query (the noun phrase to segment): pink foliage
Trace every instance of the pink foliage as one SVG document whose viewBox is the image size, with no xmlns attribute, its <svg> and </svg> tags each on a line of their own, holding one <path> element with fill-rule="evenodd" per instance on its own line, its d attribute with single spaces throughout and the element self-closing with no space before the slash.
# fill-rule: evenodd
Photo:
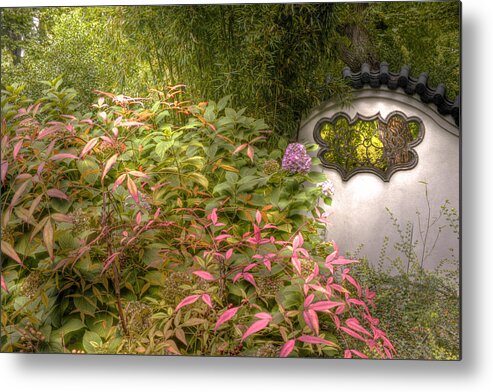
<svg viewBox="0 0 493 392">
<path fill-rule="evenodd" d="M 118 157 L 118 154 L 114 154 L 113 156 L 109 158 L 105 165 L 102 175 L 101 180 L 105 180 L 104 179 L 106 175 L 112 167 L 115 164 Z"/>
<path fill-rule="evenodd" d="M 201 297 L 202 301 L 211 308 L 213 308 L 212 302 L 211 298 L 209 294 L 202 294 Z"/>
<path fill-rule="evenodd" d="M 46 191 L 47 195 L 51 197 L 58 198 L 66 200 L 69 200 L 68 196 L 65 193 L 58 189 L 53 188 Z"/>
<path fill-rule="evenodd" d="M 8 289 L 7 285 L 4 279 L 3 275 L 0 275 L 1 284 L 1 288 L 6 292 L 8 293 L 9 292 Z"/>
<path fill-rule="evenodd" d="M 99 136 L 88 141 L 84 148 L 83 149 L 80 154 L 80 158 L 82 158 L 86 155 L 95 147 L 99 140 Z"/>
<path fill-rule="evenodd" d="M 201 296 L 202 295 L 192 295 L 185 298 L 176 306 L 175 311 L 177 311 L 183 307 L 191 304 L 197 301 Z"/>
<path fill-rule="evenodd" d="M 268 326 L 272 319 L 272 316 L 268 314 L 264 313 L 260 313 L 255 315 L 255 317 L 259 318 L 260 320 L 254 322 L 247 330 L 243 335 L 241 339 L 241 341 L 243 341 L 249 336 L 260 331 Z"/>
<path fill-rule="evenodd" d="M 305 241 L 300 230 L 293 236 L 291 241 L 279 241 L 273 236 L 267 237 L 264 231 L 274 229 L 275 225 L 268 224 L 261 226 L 263 219 L 262 213 L 257 209 L 252 226 L 253 230 L 237 238 L 227 229 L 218 234 L 214 228 L 208 236 L 209 245 L 204 250 L 204 256 L 210 256 L 217 264 L 230 262 L 233 254 L 237 255 L 235 267 L 228 278 L 231 284 L 242 284 L 244 280 L 257 288 L 256 276 L 263 270 L 271 272 L 273 261 L 283 264 L 283 268 L 290 268 L 298 278 L 302 276 L 301 260 L 309 260 L 313 265 L 312 271 L 303 277 L 300 287 L 304 296 L 303 308 L 301 312 L 302 320 L 298 337 L 283 337 L 285 342 L 280 351 L 280 357 L 288 357 L 295 348 L 296 341 L 314 345 L 329 346 L 337 350 L 341 349 L 336 343 L 325 338 L 320 326 L 319 313 L 326 313 L 332 320 L 337 332 L 341 335 L 346 346 L 343 350 L 343 355 L 348 358 L 355 356 L 365 359 L 366 355 L 357 350 L 353 344 L 363 343 L 369 348 L 383 357 L 390 357 L 395 350 L 383 331 L 376 327 L 378 320 L 371 316 L 360 285 L 350 272 L 350 265 L 360 261 L 347 259 L 339 255 L 337 244 L 333 244 L 334 251 L 319 265 L 304 246 Z M 252 307 L 261 310 L 254 315 L 255 319 L 241 336 L 241 342 L 265 329 L 270 325 L 275 325 L 271 314 L 245 299 L 240 305 L 226 310 L 218 318 L 214 331 L 237 315 L 240 310 L 247 315 Z M 203 220 L 198 220 L 194 229 L 207 232 L 207 228 L 219 227 L 225 224 L 219 223 L 218 208 L 214 208 Z M 185 298 L 176 309 L 196 302 L 199 298 L 211 307 L 209 294 L 197 294 Z M 208 281 L 220 281 L 225 278 L 220 276 L 215 278 L 210 272 L 199 270 L 192 273 Z M 365 297 L 370 304 L 375 294 L 365 287 Z M 245 257 L 244 253 L 254 251 L 253 256 Z M 262 251 L 265 244 L 270 247 L 267 252 Z M 306 335 L 307 327 L 314 335 Z M 286 255 L 285 248 L 291 252 Z M 273 246 L 279 250 L 273 252 Z M 326 269 L 322 271 L 322 264 Z M 238 264 L 238 260 L 244 260 Z"/>
<path fill-rule="evenodd" d="M 334 347 L 338 347 L 337 344 L 322 338 L 308 335 L 302 335 L 296 340 L 298 340 L 305 343 L 314 344 L 323 344 L 328 345 Z"/>
<path fill-rule="evenodd" d="M 211 281 L 215 280 L 214 276 L 213 276 L 209 273 L 206 271 L 195 271 L 192 273 L 199 277 L 207 281 Z"/>
<path fill-rule="evenodd" d="M 296 340 L 294 339 L 290 339 L 292 340 L 288 340 L 283 346 L 280 352 L 280 355 L 278 355 L 282 358 L 286 357 L 291 353 L 294 348 Z"/>
<path fill-rule="evenodd" d="M 223 324 L 229 320 L 234 317 L 239 309 L 239 307 L 234 307 L 225 311 L 218 319 L 215 326 L 214 330 L 216 330 Z"/>
<path fill-rule="evenodd" d="M 50 160 L 55 161 L 56 161 L 64 159 L 69 159 L 78 160 L 79 158 L 78 156 L 68 153 L 58 153 L 60 154 L 55 154 L 52 156 L 51 156 Z"/>
</svg>

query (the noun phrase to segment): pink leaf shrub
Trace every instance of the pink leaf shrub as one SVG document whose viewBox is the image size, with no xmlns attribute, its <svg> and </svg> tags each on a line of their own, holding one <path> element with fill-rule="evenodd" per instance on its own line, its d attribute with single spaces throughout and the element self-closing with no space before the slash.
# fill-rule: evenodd
<svg viewBox="0 0 493 392">
<path fill-rule="evenodd" d="M 320 350 L 335 353 L 340 352 L 342 356 L 355 355 L 362 358 L 368 355 L 361 352 L 362 347 L 374 356 L 391 358 L 395 350 L 383 331 L 377 328 L 378 321 L 372 317 L 367 304 L 374 296 L 367 288 L 363 294 L 359 283 L 350 274 L 350 265 L 359 262 L 339 256 L 337 245 L 333 244 L 333 252 L 327 257 L 312 256 L 306 247 L 302 232 L 295 233 L 290 241 L 278 240 L 272 235 L 275 231 L 274 225 L 261 227 L 262 217 L 257 210 L 251 230 L 238 238 L 228 235 L 227 239 L 234 239 L 232 243 L 222 241 L 227 237 L 214 234 L 221 215 L 220 209 L 215 209 L 203 219 L 191 211 L 196 223 L 195 229 L 199 232 L 203 251 L 210 259 L 208 269 L 219 276 L 217 282 L 219 290 L 215 293 L 218 303 L 225 303 L 229 293 L 236 285 L 245 295 L 238 305 L 224 311 L 217 319 L 214 330 L 222 336 L 229 330 L 219 330 L 220 326 L 239 314 L 245 319 L 254 310 L 262 310 L 252 314 L 255 319 L 244 331 L 239 341 L 250 346 L 261 332 L 265 338 L 265 330 L 270 325 L 268 336 L 276 342 L 278 331 L 286 331 L 289 325 L 292 332 L 280 349 L 279 356 L 284 357 L 291 355 L 295 349 L 299 352 L 314 350 Z M 274 269 L 282 271 L 280 293 L 275 298 L 274 307 L 262 305 L 260 281 L 271 275 Z M 288 292 L 302 297 L 301 310 L 291 307 L 292 298 L 285 296 Z M 195 270 L 194 274 L 207 281 L 214 279 L 212 273 Z M 337 339 L 324 337 L 334 334 L 327 332 L 327 322 L 331 325 Z M 186 304 L 195 302 L 199 298 L 199 294 L 186 298 Z M 254 297 L 246 295 L 246 289 L 257 293 L 258 301 L 252 301 Z M 223 254 L 237 255 L 233 262 Z M 297 341 L 311 346 L 295 346 Z M 278 309 L 273 316 L 272 309 Z M 311 268 L 307 272 L 307 263 Z"/>
<path fill-rule="evenodd" d="M 229 320 L 234 317 L 239 309 L 239 307 L 235 307 L 225 311 L 218 319 L 215 326 L 214 330 L 216 330 L 223 324 Z"/>
<path fill-rule="evenodd" d="M 187 305 L 189 305 L 197 301 L 201 296 L 199 295 L 192 295 L 183 299 L 177 306 L 175 310 L 176 311 Z"/>
<path fill-rule="evenodd" d="M 259 319 L 252 324 L 243 335 L 241 339 L 241 341 L 243 341 L 249 336 L 260 331 L 268 326 L 272 319 L 272 316 L 267 313 L 263 312 L 255 315 L 255 317 Z"/>
<path fill-rule="evenodd" d="M 111 314 L 96 325 L 112 324 L 111 334 L 121 336 L 126 349 L 140 336 L 161 353 L 171 354 L 354 357 L 390 358 L 396 350 L 372 314 L 376 294 L 360 284 L 350 267 L 359 261 L 343 258 L 334 242 L 320 252 L 320 233 L 330 216 L 317 205 L 323 189 L 305 185 L 321 182 L 320 173 L 310 172 L 313 165 L 304 145 L 292 144 L 284 151 L 265 142 L 270 131 L 265 124 L 214 102 L 197 104 L 179 100 L 182 87 L 174 86 L 148 100 L 103 93 L 93 111 L 83 118 L 75 113 L 46 113 L 43 104 L 20 108 L 3 126 L 8 132 L 2 136 L 2 156 L 0 176 L 2 187 L 11 187 L 2 199 L 2 233 L 11 233 L 1 240 L 7 267 L 22 279 L 32 273 L 23 269 L 24 263 L 32 270 L 42 270 L 49 278 L 48 287 L 60 287 L 70 293 L 62 323 L 77 317 L 92 324 L 101 312 Z M 263 172 L 265 160 L 271 162 L 269 174 Z M 5 296 L 13 307 L 12 292 Z M 276 161 L 284 156 L 281 171 Z M 2 275 L 2 290 L 8 290 Z"/>
</svg>

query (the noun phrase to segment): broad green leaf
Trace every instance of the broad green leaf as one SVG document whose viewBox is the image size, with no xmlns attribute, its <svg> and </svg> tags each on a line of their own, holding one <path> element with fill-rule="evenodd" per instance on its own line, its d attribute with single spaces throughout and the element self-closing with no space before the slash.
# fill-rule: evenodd
<svg viewBox="0 0 493 392">
<path fill-rule="evenodd" d="M 332 199 L 330 197 L 322 196 L 322 199 L 326 205 L 330 206 L 332 203 Z"/>
<path fill-rule="evenodd" d="M 216 155 L 219 147 L 218 144 L 214 143 L 215 144 L 210 145 L 207 151 L 207 155 L 211 161 L 216 159 Z"/>
<path fill-rule="evenodd" d="M 215 194 L 223 195 L 224 194 L 228 194 L 232 195 L 233 193 L 233 189 L 229 183 L 228 182 L 224 182 L 219 184 L 218 184 L 214 187 L 213 192 Z"/>
<path fill-rule="evenodd" d="M 277 206 L 278 204 L 281 191 L 282 190 L 278 187 L 277 187 L 273 189 L 270 196 L 270 201 L 273 206 Z"/>
<path fill-rule="evenodd" d="M 154 113 L 158 113 L 156 112 L 160 109 L 161 105 L 161 102 L 158 101 L 154 103 L 151 109 L 151 111 Z"/>
<path fill-rule="evenodd" d="M 216 116 L 214 110 L 214 105 L 209 104 L 206 109 L 204 115 L 204 119 L 209 123 L 215 120 Z"/>
<path fill-rule="evenodd" d="M 190 119 L 188 124 L 178 129 L 181 131 L 182 130 L 186 130 L 198 128 L 202 127 L 202 123 L 200 121 L 196 120 Z"/>
<path fill-rule="evenodd" d="M 102 342 L 101 337 L 96 333 L 89 330 L 88 330 L 84 333 L 83 340 L 83 344 L 84 350 L 88 353 L 93 353 L 97 352 L 97 347 L 101 346 Z"/>
<path fill-rule="evenodd" d="M 268 127 L 264 120 L 263 119 L 259 119 L 255 121 L 250 125 L 252 126 L 254 131 L 257 131 L 267 129 Z"/>
<path fill-rule="evenodd" d="M 85 325 L 80 319 L 76 318 L 71 318 L 57 330 L 59 332 L 64 335 L 77 331 L 86 327 Z"/>
<path fill-rule="evenodd" d="M 237 183 L 239 177 L 238 174 L 237 174 L 233 172 L 227 172 L 225 175 L 226 180 L 232 185 Z"/>
<path fill-rule="evenodd" d="M 303 304 L 304 298 L 298 287 L 294 286 L 285 286 L 279 294 L 279 299 L 285 309 L 295 308 L 299 308 Z"/>
<path fill-rule="evenodd" d="M 123 338 L 119 336 L 112 339 L 108 342 L 109 344 L 108 349 L 108 353 L 116 353 L 116 352 L 118 348 L 121 345 Z"/>
<path fill-rule="evenodd" d="M 319 148 L 318 144 L 312 143 L 310 144 L 308 144 L 305 146 L 307 151 L 313 152 L 318 150 Z"/>
<path fill-rule="evenodd" d="M 323 182 L 327 179 L 327 175 L 325 173 L 321 172 L 315 172 L 311 171 L 307 176 L 311 182 L 315 183 L 319 183 Z"/>
<path fill-rule="evenodd" d="M 170 111 L 164 110 L 157 115 L 156 120 L 155 120 L 158 125 L 165 117 L 169 117 L 170 113 L 168 112 Z"/>
<path fill-rule="evenodd" d="M 74 297 L 73 299 L 74 305 L 78 311 L 85 314 L 86 315 L 94 316 L 95 312 L 97 308 L 96 304 L 88 298 L 84 296 L 80 295 L 82 296 Z"/>
<path fill-rule="evenodd" d="M 276 160 L 281 158 L 282 156 L 282 152 L 279 150 L 277 149 L 270 152 L 269 157 L 271 159 L 276 159 Z"/>
<path fill-rule="evenodd" d="M 61 213 L 67 213 L 72 203 L 73 202 L 57 198 L 52 198 L 50 201 L 50 206 L 57 211 Z"/>
<path fill-rule="evenodd" d="M 230 118 L 232 120 L 236 120 L 237 115 L 236 111 L 230 108 L 225 108 L 225 113 L 226 117 Z"/>
<path fill-rule="evenodd" d="M 164 285 L 166 280 L 164 275 L 162 272 L 156 271 L 150 271 L 144 276 L 144 280 L 148 282 L 152 285 L 158 286 L 162 286 Z"/>
<path fill-rule="evenodd" d="M 72 233 L 71 231 L 66 231 L 57 236 L 57 243 L 62 250 L 73 249 L 77 249 L 80 245 L 80 244 L 77 239 Z"/>
<path fill-rule="evenodd" d="M 248 192 L 253 190 L 258 187 L 263 185 L 267 182 L 267 178 L 261 178 L 254 176 L 247 176 L 240 179 L 237 184 L 239 185 L 239 186 L 237 190 L 238 193 Z"/>
<path fill-rule="evenodd" d="M 162 261 L 163 258 L 160 252 L 163 249 L 157 248 L 146 247 L 143 255 L 142 260 L 145 264 L 150 266 Z"/>
<path fill-rule="evenodd" d="M 226 97 L 221 98 L 217 104 L 217 111 L 219 112 L 223 110 L 226 106 L 230 100 L 231 99 L 231 95 L 224 96 Z"/>
<path fill-rule="evenodd" d="M 97 163 L 92 157 L 87 157 L 83 160 L 78 160 L 76 163 L 78 169 L 81 175 L 83 181 L 89 184 L 94 184 L 98 180 L 100 171 L 99 165 Z"/>
<path fill-rule="evenodd" d="M 114 318 L 108 313 L 97 313 L 95 317 L 87 318 L 87 325 L 89 329 L 97 334 L 102 338 L 106 338 L 112 327 L 114 322 Z"/>
<path fill-rule="evenodd" d="M 23 234 L 17 241 L 14 248 L 18 254 L 23 256 L 24 258 L 29 257 L 35 256 L 37 253 L 41 253 L 46 252 L 45 248 L 42 242 L 37 239 L 32 241 L 30 238 L 30 233 Z"/>
<path fill-rule="evenodd" d="M 161 158 L 159 159 L 164 159 L 166 155 L 166 152 L 174 145 L 174 141 L 172 140 L 167 140 L 169 141 L 164 141 L 157 144 L 155 150 L 156 154 Z"/>
<path fill-rule="evenodd" d="M 186 176 L 194 182 L 200 185 L 206 189 L 208 188 L 209 183 L 206 177 L 199 173 L 190 173 Z"/>
<path fill-rule="evenodd" d="M 247 296 L 245 292 L 239 285 L 235 284 L 230 284 L 232 285 L 228 285 L 228 289 L 230 293 L 231 294 L 237 296 L 241 298 L 246 298 Z"/>
<path fill-rule="evenodd" d="M 183 160 L 180 162 L 182 167 L 186 167 L 188 165 L 195 167 L 196 169 L 200 171 L 203 167 L 205 163 L 205 159 L 201 157 L 197 156 L 193 157 L 191 157 Z"/>
</svg>

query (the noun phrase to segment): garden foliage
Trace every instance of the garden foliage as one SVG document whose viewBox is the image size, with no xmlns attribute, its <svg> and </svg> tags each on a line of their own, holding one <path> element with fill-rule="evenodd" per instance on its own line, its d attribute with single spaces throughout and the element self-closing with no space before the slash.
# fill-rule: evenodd
<svg viewBox="0 0 493 392">
<path fill-rule="evenodd" d="M 323 174 L 317 171 L 318 159 L 310 161 L 304 149 L 313 150 L 315 146 L 288 145 L 288 140 L 280 137 L 276 148 L 266 142 L 272 132 L 263 121 L 251 118 L 228 106 L 229 98 L 197 104 L 183 100 L 182 86 L 170 87 L 139 99 L 99 91 L 99 98 L 88 112 L 77 104 L 74 90 L 63 88 L 59 78 L 47 84 L 43 97 L 33 102 L 23 96 L 22 87 L 11 86 L 2 91 L 2 159 L 1 163 L 2 209 L 2 351 L 175 354 L 202 355 L 365 357 L 391 358 L 396 351 L 373 315 L 375 293 L 360 284 L 350 271 L 358 261 L 344 258 L 334 243 L 322 243 L 320 235 L 329 217 L 319 205 L 320 199 L 329 204 L 333 190 Z M 288 160 L 290 171 L 281 168 Z"/>
<path fill-rule="evenodd" d="M 448 96 L 452 99 L 459 93 L 459 46 L 460 2 L 388 2 L 357 3 L 340 3 L 195 5 L 191 6 L 89 7 L 6 8 L 1 10 L 2 81 L 7 84 L 22 83 L 31 97 L 42 97 L 41 80 L 51 80 L 63 73 L 67 86 L 75 88 L 83 104 L 91 104 L 93 89 L 135 96 L 147 93 L 148 86 L 161 89 L 165 86 L 185 82 L 189 98 L 218 100 L 223 96 L 231 94 L 233 107 L 247 107 L 248 115 L 265 119 L 276 134 L 295 136 L 302 116 L 328 98 L 346 100 L 348 89 L 340 77 L 343 67 L 348 66 L 358 72 L 364 61 L 378 68 L 380 62 L 386 61 L 394 71 L 404 64 L 410 64 L 414 76 L 429 71 L 430 85 L 445 84 L 449 90 Z"/>
<path fill-rule="evenodd" d="M 438 211 L 431 211 L 428 197 L 428 186 L 425 182 L 425 195 L 428 207 L 426 211 L 417 211 L 418 221 L 418 228 L 409 220 L 404 226 L 389 209 L 388 212 L 398 239 L 395 243 L 391 243 L 389 237 L 384 238 L 380 256 L 378 262 L 370 262 L 364 258 L 355 268 L 353 274 L 363 284 L 367 285 L 377 292 L 375 314 L 392 341 L 398 354 L 396 358 L 411 359 L 460 360 L 461 345 L 460 334 L 461 327 L 460 314 L 459 261 L 455 249 L 451 248 L 449 256 L 442 259 L 434 269 L 429 268 L 428 263 L 436 257 L 434 250 L 442 232 L 447 229 L 459 236 L 459 215 L 446 199 Z M 357 257 L 354 253 L 351 257 Z"/>
</svg>

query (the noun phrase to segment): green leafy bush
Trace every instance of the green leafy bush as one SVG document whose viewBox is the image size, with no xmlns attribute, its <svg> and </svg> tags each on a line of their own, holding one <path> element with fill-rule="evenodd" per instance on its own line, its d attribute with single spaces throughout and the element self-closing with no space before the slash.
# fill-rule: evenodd
<svg viewBox="0 0 493 392">
<path fill-rule="evenodd" d="M 19 88 L 8 88 L 2 92 L 2 234 L 2 253 L 8 258 L 2 267 L 2 287 L 8 293 L 2 296 L 2 351 L 22 351 L 220 355 L 277 355 L 366 357 L 355 345 L 364 344 L 371 356 L 392 357 L 394 349 L 368 307 L 375 293 L 363 289 L 350 274 L 351 265 L 358 261 L 341 258 L 335 244 L 322 244 L 320 234 L 328 217 L 318 205 L 320 198 L 330 204 L 330 191 L 315 185 L 326 178 L 316 170 L 316 158 L 310 164 L 304 152 L 302 170 L 285 171 L 280 164 L 288 142 L 280 138 L 278 148 L 268 147 L 267 139 L 271 132 L 265 123 L 228 107 L 228 98 L 196 104 L 182 101 L 180 85 L 142 99 L 103 93 L 90 112 L 80 114 L 73 91 L 61 88 L 61 80 L 53 80 L 43 98 L 29 104 Z M 305 150 L 300 144 L 293 151 Z M 289 159 L 299 159 L 294 152 Z"/>
<path fill-rule="evenodd" d="M 365 260 L 355 267 L 354 275 L 359 279 L 361 283 L 367 285 L 377 292 L 375 315 L 380 321 L 396 348 L 397 358 L 410 359 L 460 360 L 460 304 L 458 260 L 452 248 L 450 257 L 441 260 L 435 269 L 427 269 L 427 261 L 434 257 L 434 248 L 443 229 L 448 228 L 458 235 L 458 216 L 456 211 L 447 200 L 435 216 L 431 218 L 431 211 L 424 215 L 429 217 L 419 228 L 424 234 L 421 242 L 413 238 L 412 222 L 408 222 L 403 229 L 393 214 L 389 210 L 389 215 L 396 231 L 399 235 L 399 241 L 392 245 L 399 255 L 393 258 L 388 255 L 389 238 L 385 236 L 380 257 L 377 264 L 372 264 Z M 432 226 L 439 227 L 431 240 L 430 230 Z M 426 183 L 426 196 L 429 197 Z"/>
<path fill-rule="evenodd" d="M 146 68 L 132 56 L 121 55 L 128 52 L 127 40 L 114 34 L 110 40 L 108 35 L 109 25 L 115 8 L 109 7 L 47 7 L 38 9 L 34 8 L 10 8 L 2 9 L 2 43 L 6 38 L 2 58 L 2 82 L 10 85 L 17 83 L 25 85 L 26 93 L 32 98 L 40 98 L 44 95 L 41 80 L 52 80 L 60 74 L 64 74 L 64 84 L 76 90 L 78 95 L 78 101 L 87 107 L 92 103 L 95 89 L 137 93 L 146 90 L 143 86 L 152 82 L 146 75 Z M 14 48 L 23 55 L 11 55 Z"/>
</svg>

